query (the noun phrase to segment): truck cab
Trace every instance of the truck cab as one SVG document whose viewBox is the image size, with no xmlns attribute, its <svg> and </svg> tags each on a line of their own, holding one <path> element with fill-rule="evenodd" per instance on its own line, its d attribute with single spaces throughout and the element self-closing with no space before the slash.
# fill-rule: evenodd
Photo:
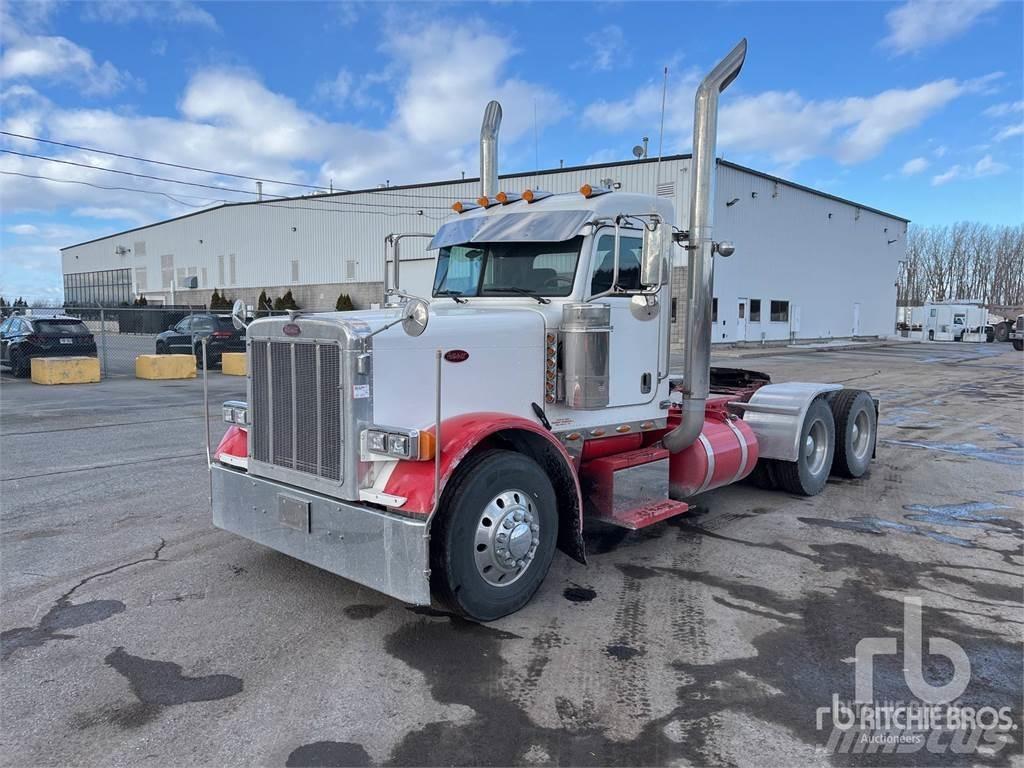
<svg viewBox="0 0 1024 768">
<path fill-rule="evenodd" d="M 671 204 L 655 196 L 619 192 L 586 184 L 576 193 L 556 195 L 539 190 L 499 190 L 495 146 L 501 106 L 488 104 L 481 132 L 481 193 L 478 199 L 453 202 L 454 217 L 430 236 L 437 260 L 431 297 L 412 296 L 400 289 L 398 246 L 403 235 L 389 236 L 396 276 L 381 310 L 291 314 L 248 322 L 237 302 L 234 322 L 247 330 L 248 398 L 223 404 L 229 429 L 211 456 L 213 524 L 407 602 L 426 605 L 435 599 L 463 617 L 492 620 L 522 608 L 543 581 L 556 549 L 586 563 L 583 528 L 592 519 L 635 530 L 687 512 L 693 495 L 756 475 L 760 485 L 810 495 L 821 492 L 830 474 L 863 476 L 874 452 L 878 405 L 868 393 L 831 384 L 799 382 L 775 384 L 752 371 L 715 372 L 709 367 L 714 257 L 731 255 L 732 246 L 712 239 L 711 208 L 718 95 L 738 73 L 745 55 L 745 40 L 713 69 L 697 91 L 689 223 L 685 231 L 675 225 Z M 688 262 L 687 339 L 682 376 L 670 377 L 671 262 L 678 251 Z"/>
</svg>

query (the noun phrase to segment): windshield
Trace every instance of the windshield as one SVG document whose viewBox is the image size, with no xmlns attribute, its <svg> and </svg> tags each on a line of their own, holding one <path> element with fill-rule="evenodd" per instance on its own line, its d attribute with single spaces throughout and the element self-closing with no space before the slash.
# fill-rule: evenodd
<svg viewBox="0 0 1024 768">
<path fill-rule="evenodd" d="M 89 329 L 80 320 L 40 320 L 35 322 L 35 328 L 37 333 L 45 335 L 90 335 Z"/>
<path fill-rule="evenodd" d="M 583 238 L 577 237 L 563 242 L 486 243 L 448 246 L 440 250 L 436 269 L 433 296 L 446 296 L 521 295 L 526 292 L 542 296 L 563 297 L 571 293 Z"/>
</svg>

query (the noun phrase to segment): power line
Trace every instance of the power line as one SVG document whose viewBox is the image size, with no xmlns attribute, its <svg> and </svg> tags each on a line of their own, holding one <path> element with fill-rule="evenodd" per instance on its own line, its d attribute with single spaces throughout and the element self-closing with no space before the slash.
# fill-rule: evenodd
<svg viewBox="0 0 1024 768">
<path fill-rule="evenodd" d="M 0 170 L 0 174 L 53 182 L 82 185 L 104 190 L 125 191 L 164 196 L 179 204 L 195 208 L 206 208 L 214 202 L 231 202 L 222 200 L 212 200 L 205 204 L 194 204 L 186 202 L 164 192 L 139 188 L 100 185 L 86 181 L 59 179 L 42 175 Z M 427 214 L 418 214 L 411 209 L 406 213 L 375 210 L 345 209 L 334 207 L 329 208 L 305 206 L 284 205 L 280 203 L 270 201 L 261 204 L 266 207 L 285 208 L 295 210 L 306 210 L 318 212 L 395 216 L 414 216 L 419 215 L 425 218 L 437 221 L 445 220 L 446 216 L 435 216 Z M 194 199 L 207 199 L 189 195 L 181 195 L 181 197 L 190 197 Z"/>
<path fill-rule="evenodd" d="M 105 172 L 162 182 L 214 190 L 222 192 L 232 192 L 240 194 L 255 195 L 260 194 L 254 191 L 206 184 L 146 174 L 96 166 L 69 160 L 27 153 L 9 149 L 0 149 L 3 153 L 60 164 L 83 168 L 88 170 Z M 389 207 L 407 209 L 424 209 L 447 210 L 447 206 L 402 205 L 351 201 L 332 200 L 325 197 L 317 196 L 303 199 L 315 199 L 319 202 L 334 205 L 342 205 L 363 206 L 371 208 Z M 296 199 L 273 194 L 272 198 L 280 200 L 289 200 Z M 263 201 L 229 201 L 234 203 L 243 202 L 250 203 L 255 202 L 263 205 Z"/>
<path fill-rule="evenodd" d="M 254 177 L 245 175 L 213 170 L 171 162 L 151 159 L 112 151 L 89 147 L 0 130 L 1 135 L 90 152 L 137 161 L 209 174 L 270 183 L 312 189 L 326 192 L 331 191 L 328 187 L 324 187 L 295 182 L 291 182 Z"/>
<path fill-rule="evenodd" d="M 87 186 L 98 189 L 117 191 L 128 191 L 162 196 L 182 205 L 197 208 L 204 208 L 216 202 L 228 202 L 224 200 L 212 199 L 189 195 L 180 195 L 180 197 L 189 197 L 195 199 L 207 200 L 209 202 L 202 204 L 195 204 L 186 202 L 166 193 L 155 190 L 148 190 L 140 188 L 101 185 L 85 181 L 53 178 L 48 176 L 11 171 L 0 170 L 0 174 L 15 176 L 58 183 L 75 184 Z"/>
<path fill-rule="evenodd" d="M 158 165 L 214 175 L 316 190 L 324 194 L 357 192 L 362 193 L 384 194 L 400 197 L 427 198 L 449 200 L 449 196 L 439 195 L 414 194 L 392 191 L 387 187 L 374 189 L 356 190 L 321 186 L 256 177 L 204 168 L 178 163 L 153 159 L 91 147 L 52 140 L 34 136 L 6 131 L 0 131 L 0 135 L 43 143 L 73 149 Z M 249 191 L 245 191 L 246 194 L 259 194 Z"/>
</svg>

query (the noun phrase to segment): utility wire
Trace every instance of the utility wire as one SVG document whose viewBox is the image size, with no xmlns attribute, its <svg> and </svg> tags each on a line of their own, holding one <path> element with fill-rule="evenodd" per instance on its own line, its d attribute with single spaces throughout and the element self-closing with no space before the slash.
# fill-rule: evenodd
<svg viewBox="0 0 1024 768">
<path fill-rule="evenodd" d="M 194 199 L 208 200 L 202 204 L 189 203 L 167 193 L 154 190 L 148 190 L 140 188 L 101 185 L 86 181 L 54 178 L 49 176 L 10 171 L 0 170 L 0 174 L 59 183 L 83 185 L 98 189 L 117 191 L 128 191 L 162 196 L 182 205 L 197 208 L 205 208 L 217 202 L 225 203 L 229 201 L 204 198 L 191 195 L 178 195 L 182 197 L 188 197 Z"/>
<path fill-rule="evenodd" d="M 188 203 L 164 192 L 139 188 L 101 185 L 85 181 L 54 178 L 42 175 L 0 170 L 0 174 L 16 176 L 32 179 L 61 183 L 82 185 L 104 190 L 125 191 L 163 196 L 179 204 L 194 208 L 206 208 L 213 203 L 219 202 L 223 203 L 231 201 L 217 200 L 212 200 L 204 204 Z M 376 210 L 346 209 L 335 207 L 326 208 L 322 207 L 285 205 L 277 202 L 269 201 L 261 204 L 267 207 L 292 209 L 331 213 L 344 213 L 391 216 L 413 216 L 420 215 L 428 219 L 440 221 L 448 217 L 414 213 L 412 209 L 408 212 L 393 212 Z M 194 199 L 207 199 L 189 195 L 181 195 L 181 197 L 190 197 Z"/>
<path fill-rule="evenodd" d="M 218 186 L 140 173 L 102 167 L 74 161 L 5 149 L 0 149 L 0 152 L 13 155 L 82 168 L 89 170 L 111 173 L 156 181 L 183 185 L 225 192 L 232 192 L 240 194 L 255 195 L 260 194 L 254 191 L 222 186 Z M 299 199 L 314 200 L 332 205 L 342 205 L 363 206 L 371 208 L 387 207 L 418 210 L 423 209 L 447 210 L 447 206 L 435 206 L 388 204 L 329 199 L 319 196 Z M 275 195 L 269 197 L 280 200 L 291 200 L 296 199 Z M 261 203 L 264 201 L 230 201 L 232 202 Z M 387 190 L 378 190 L 382 192 Z"/>
<path fill-rule="evenodd" d="M 361 190 L 356 190 L 328 187 L 256 177 L 159 160 L 69 143 L 57 141 L 29 135 L 0 130 L 0 135 L 83 151 L 158 165 L 214 175 L 279 185 L 291 186 L 314 190 L 324 194 L 360 192 L 364 193 L 387 194 L 394 196 L 421 198 L 428 197 L 447 200 L 449 196 L 402 193 L 385 188 Z M 245 194 L 259 194 L 247 190 Z"/>
</svg>

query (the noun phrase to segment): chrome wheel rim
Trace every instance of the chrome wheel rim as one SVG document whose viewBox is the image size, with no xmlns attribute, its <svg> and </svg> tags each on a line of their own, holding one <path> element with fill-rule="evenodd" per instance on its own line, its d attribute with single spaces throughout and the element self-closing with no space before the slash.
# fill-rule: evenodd
<svg viewBox="0 0 1024 768">
<path fill-rule="evenodd" d="M 805 438 L 804 445 L 804 454 L 807 466 L 812 475 L 818 475 L 824 467 L 828 451 L 828 434 L 824 422 L 819 419 L 813 422 Z"/>
<path fill-rule="evenodd" d="M 478 573 L 488 584 L 498 587 L 505 587 L 517 581 L 528 570 L 534 559 L 540 542 L 540 520 L 535 500 L 527 493 L 519 489 L 509 489 L 497 495 L 484 507 L 477 524 L 474 545 L 474 559 Z"/>
<path fill-rule="evenodd" d="M 855 418 L 853 423 L 851 432 L 852 452 L 856 458 L 861 459 L 865 457 L 869 449 L 871 442 L 872 433 L 871 420 L 868 412 L 862 409 Z"/>
</svg>

